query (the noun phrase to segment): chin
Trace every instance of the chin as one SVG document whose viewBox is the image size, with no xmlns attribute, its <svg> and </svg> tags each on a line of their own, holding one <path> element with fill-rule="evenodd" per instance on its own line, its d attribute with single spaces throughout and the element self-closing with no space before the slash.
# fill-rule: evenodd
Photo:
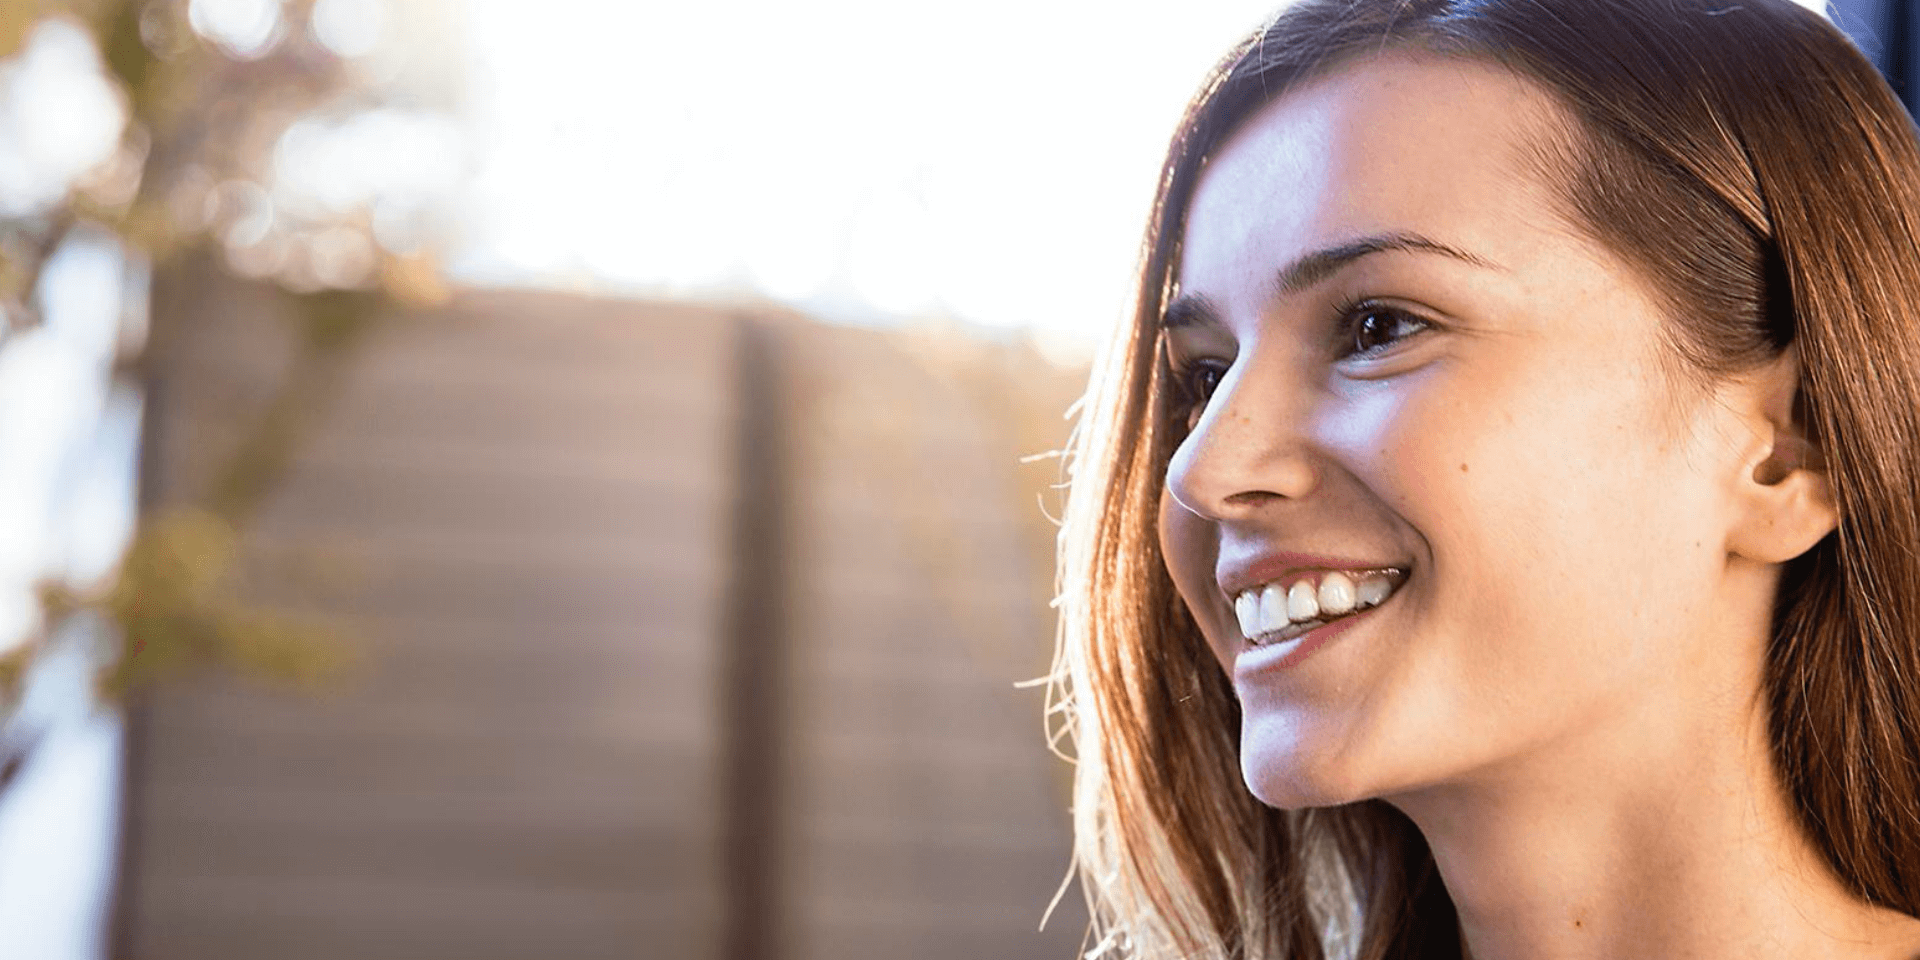
<svg viewBox="0 0 1920 960">
<path fill-rule="evenodd" d="M 1285 733 L 1248 726 L 1242 730 L 1241 755 L 1242 774 L 1248 788 L 1261 803 L 1282 810 L 1338 806 L 1378 797 L 1385 792 L 1383 779 L 1360 758 L 1360 752 L 1324 742 L 1314 743 L 1291 732 Z"/>
</svg>

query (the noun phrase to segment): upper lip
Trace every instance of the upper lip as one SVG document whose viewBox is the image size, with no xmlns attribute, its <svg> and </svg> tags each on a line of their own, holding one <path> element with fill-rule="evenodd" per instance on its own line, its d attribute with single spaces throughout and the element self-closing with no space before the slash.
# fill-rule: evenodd
<svg viewBox="0 0 1920 960">
<path fill-rule="evenodd" d="M 1383 562 L 1286 551 L 1251 554 L 1230 559 L 1223 555 L 1216 571 L 1218 584 L 1230 602 L 1245 590 L 1268 583 L 1276 583 L 1284 590 L 1294 582 L 1317 572 L 1336 570 L 1375 570 L 1387 568 L 1408 569 L 1409 564 L 1399 561 Z"/>
</svg>

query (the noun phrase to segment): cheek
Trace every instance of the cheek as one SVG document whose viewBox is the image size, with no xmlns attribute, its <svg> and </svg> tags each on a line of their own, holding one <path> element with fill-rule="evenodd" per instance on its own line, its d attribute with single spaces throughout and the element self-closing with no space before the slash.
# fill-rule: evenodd
<svg viewBox="0 0 1920 960">
<path fill-rule="evenodd" d="M 1697 586 L 1675 568 L 1677 555 L 1702 532 L 1700 511 L 1685 509 L 1691 480 L 1678 452 L 1654 441 L 1651 427 L 1659 413 L 1650 391 L 1604 386 L 1634 382 L 1588 370 L 1591 376 L 1455 375 L 1406 394 L 1391 410 L 1372 412 L 1370 484 L 1426 547 L 1435 576 L 1426 599 L 1459 636 L 1479 638 L 1455 655 L 1478 675 L 1584 664 L 1587 671 L 1631 668 L 1633 645 L 1622 646 L 1621 635 L 1657 636 L 1673 632 L 1669 613 Z"/>
<path fill-rule="evenodd" d="M 1525 483 L 1505 474 L 1520 465 L 1514 454 L 1527 440 L 1517 435 L 1517 417 L 1497 393 L 1482 382 L 1462 389 L 1472 379 L 1457 372 L 1442 371 L 1373 386 L 1331 409 L 1320 431 L 1386 512 L 1412 528 L 1404 533 L 1431 548 L 1454 532 L 1483 529 L 1486 522 L 1499 519 L 1502 512 L 1489 506 L 1510 500 L 1509 487 L 1525 487 Z"/>
<path fill-rule="evenodd" d="M 1159 507 L 1159 533 L 1161 548 L 1169 573 L 1178 592 L 1207 636 L 1209 644 L 1224 664 L 1229 662 L 1216 618 L 1219 605 L 1213 601 L 1218 593 L 1214 577 L 1217 558 L 1218 540 L 1215 525 L 1187 511 L 1163 491 Z"/>
<path fill-rule="evenodd" d="M 1550 535 L 1617 522 L 1648 494 L 1648 478 L 1661 473 L 1664 453 L 1650 449 L 1646 436 L 1638 435 L 1653 414 L 1636 394 L 1570 389 L 1567 377 L 1459 368 L 1408 379 L 1339 405 L 1322 432 L 1363 475 L 1359 479 L 1430 546 L 1472 550 L 1462 561 L 1542 560 L 1556 551 Z"/>
</svg>

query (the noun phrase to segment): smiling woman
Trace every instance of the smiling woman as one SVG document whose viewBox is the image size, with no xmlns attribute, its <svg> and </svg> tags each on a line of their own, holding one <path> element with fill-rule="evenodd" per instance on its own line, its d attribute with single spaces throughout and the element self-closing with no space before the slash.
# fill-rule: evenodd
<svg viewBox="0 0 1920 960">
<path fill-rule="evenodd" d="M 1197 97 L 1174 141 L 1151 222 L 1135 320 L 1110 346 L 1077 433 L 1062 553 L 1061 688 L 1077 748 L 1078 864 L 1106 948 L 1130 957 L 1916 957 L 1920 945 L 1920 295 L 1920 157 L 1908 117 L 1864 58 L 1823 19 L 1785 0 L 1305 0 L 1232 52 Z"/>
</svg>

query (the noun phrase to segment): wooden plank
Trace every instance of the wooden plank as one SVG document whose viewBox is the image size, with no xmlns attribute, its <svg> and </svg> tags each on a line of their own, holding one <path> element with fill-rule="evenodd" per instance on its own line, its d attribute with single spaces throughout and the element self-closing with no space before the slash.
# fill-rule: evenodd
<svg viewBox="0 0 1920 960">
<path fill-rule="evenodd" d="M 1045 524 L 1021 517 L 1030 502 L 1011 417 L 1023 416 L 1016 385 L 978 378 L 903 337 L 860 336 L 848 331 L 825 331 L 799 339 L 792 362 L 807 394 L 788 422 L 794 448 L 793 639 L 796 648 L 790 886 L 796 895 L 792 957 L 1072 957 L 1085 921 L 1069 909 L 1046 934 L 1032 932 L 1065 871 L 1069 847 L 1064 770 L 1043 746 L 1042 697 L 1011 685 L 1045 670 L 1052 638 Z"/>
<path fill-rule="evenodd" d="M 221 677 L 182 682 L 154 691 L 140 731 L 143 757 L 129 812 L 128 955 L 149 960 L 330 957 L 628 957 L 662 943 L 691 960 L 711 956 L 718 942 L 716 628 L 725 574 L 723 543 L 730 512 L 731 323 L 722 313 L 596 303 L 553 296 L 466 297 L 443 315 L 384 326 L 287 481 L 251 528 L 243 555 L 249 599 L 290 610 L 339 617 L 364 652 L 361 677 L 323 694 L 285 693 Z M 162 413 L 161 500 L 187 498 L 242 431 L 285 346 L 264 316 L 218 320 L 237 334 L 172 345 L 174 401 Z M 239 296 L 210 302 L 272 310 L 272 298 Z"/>
<path fill-rule="evenodd" d="M 149 897 L 145 907 L 166 917 L 151 921 L 134 951 L 141 956 L 192 956 L 199 960 L 240 960 L 353 957 L 357 960 L 459 960 L 538 957 L 633 958 L 636 944 L 667 944 L 686 950 L 678 956 L 699 956 L 705 937 L 689 919 L 710 910 L 710 904 L 684 891 L 668 897 L 648 897 L 632 891 L 570 885 L 491 884 L 483 882 L 429 884 L 373 877 L 225 878 L 182 875 Z"/>
</svg>

